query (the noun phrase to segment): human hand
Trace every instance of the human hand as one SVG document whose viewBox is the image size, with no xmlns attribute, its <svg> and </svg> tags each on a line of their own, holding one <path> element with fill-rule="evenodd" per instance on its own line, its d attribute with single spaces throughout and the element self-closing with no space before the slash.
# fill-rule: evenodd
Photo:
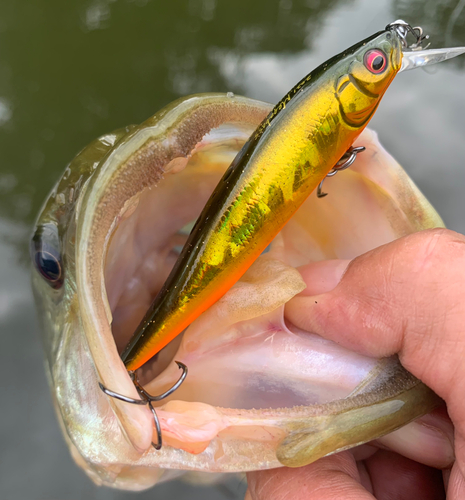
<svg viewBox="0 0 465 500">
<path fill-rule="evenodd" d="M 353 350 L 374 357 L 383 357 L 398 353 L 402 365 L 445 400 L 450 420 L 443 408 L 374 443 L 327 457 L 305 467 L 294 469 L 285 468 L 249 473 L 246 500 L 405 500 L 427 500 L 446 498 L 452 500 L 465 500 L 465 236 L 448 230 L 436 229 L 421 232 L 400 239 L 365 254 L 352 261 L 329 261 L 323 265 L 310 264 L 300 269 L 308 288 L 287 304 L 285 316 L 290 322 L 303 329 L 314 332 Z"/>
</svg>

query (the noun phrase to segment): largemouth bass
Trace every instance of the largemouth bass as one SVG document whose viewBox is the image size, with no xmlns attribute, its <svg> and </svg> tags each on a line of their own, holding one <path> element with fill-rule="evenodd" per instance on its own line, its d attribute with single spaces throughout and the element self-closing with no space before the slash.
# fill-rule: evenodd
<svg viewBox="0 0 465 500">
<path fill-rule="evenodd" d="M 139 397 L 120 354 L 171 271 L 186 238 L 187 228 L 194 222 L 233 159 L 273 109 L 271 105 L 237 96 L 206 94 L 179 99 L 139 126 L 130 126 L 95 140 L 73 160 L 46 202 L 37 222 L 31 247 L 34 264 L 33 285 L 44 334 L 47 368 L 57 413 L 74 458 L 97 483 L 128 489 L 141 489 L 177 475 L 179 470 L 236 471 L 306 464 L 322 456 L 378 437 L 433 409 L 440 399 L 402 368 L 396 357 L 377 361 L 348 351 L 309 333 L 290 329 L 283 318 L 283 305 L 305 287 L 296 267 L 314 261 L 335 258 L 349 259 L 393 239 L 426 228 L 443 226 L 440 218 L 396 162 L 381 147 L 372 132 L 365 130 L 355 144 L 367 147 L 351 170 L 327 181 L 332 195 L 320 201 L 311 195 L 272 242 L 270 252 L 256 260 L 240 281 L 188 328 L 140 370 L 146 389 L 155 392 L 168 388 L 178 376 L 172 358 L 187 363 L 190 375 L 175 395 L 157 407 L 165 444 L 160 452 L 152 449 L 153 419 L 149 409 L 108 398 L 98 387 L 98 382 L 132 398 Z M 351 80 L 341 91 L 350 89 Z"/>
</svg>

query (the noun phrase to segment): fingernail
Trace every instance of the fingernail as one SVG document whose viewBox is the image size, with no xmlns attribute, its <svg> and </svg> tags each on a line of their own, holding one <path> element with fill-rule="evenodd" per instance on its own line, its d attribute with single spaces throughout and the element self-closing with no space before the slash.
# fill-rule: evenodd
<svg viewBox="0 0 465 500">
<path fill-rule="evenodd" d="M 307 288 L 299 295 L 304 296 L 316 295 L 328 292 L 335 288 L 341 279 L 350 261 L 351 260 L 328 260 L 317 262 L 313 262 L 299 268 L 298 269 L 307 285 Z"/>
</svg>

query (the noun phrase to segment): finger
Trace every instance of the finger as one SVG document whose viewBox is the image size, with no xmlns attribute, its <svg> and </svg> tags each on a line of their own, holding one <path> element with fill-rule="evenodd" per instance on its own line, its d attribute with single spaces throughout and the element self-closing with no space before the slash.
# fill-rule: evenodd
<svg viewBox="0 0 465 500">
<path fill-rule="evenodd" d="M 441 471 L 429 467 L 389 451 L 380 450 L 365 462 L 365 466 L 370 478 L 374 495 L 377 500 L 409 500 L 418 498 L 424 500 L 440 500 L 446 498 Z"/>
<path fill-rule="evenodd" d="M 360 484 L 360 478 L 354 458 L 348 451 L 321 459 L 307 466 L 299 468 L 283 468 L 247 473 L 250 500 L 338 500 L 342 499 L 375 500 L 373 496 Z"/>
<path fill-rule="evenodd" d="M 451 469 L 455 458 L 453 446 L 454 439 L 452 422 L 444 416 L 435 411 L 416 420 L 398 430 L 369 443 L 351 449 L 350 451 L 357 462 L 364 461 L 376 453 L 380 448 L 389 450 L 422 464 L 439 469 Z"/>
<path fill-rule="evenodd" d="M 313 262 L 305 266 L 298 268 L 307 286 L 299 295 L 302 296 L 310 296 L 327 292 L 336 287 L 350 262 L 349 260 L 338 260 L 328 260 L 320 262 Z"/>
<path fill-rule="evenodd" d="M 373 444 L 379 447 L 389 449 L 409 458 L 429 466 L 439 468 L 451 467 L 454 460 L 454 429 L 445 409 L 441 407 L 432 414 L 423 417 L 392 433 L 377 440 Z M 331 290 L 337 286 L 350 261 L 344 260 L 330 260 L 321 262 L 317 262 L 298 268 L 308 287 L 299 295 L 308 296 L 324 293 Z M 355 452 L 360 454 L 359 450 L 364 447 L 357 447 Z M 355 455 L 357 461 L 362 459 Z M 376 447 L 371 449 L 376 451 Z"/>
<path fill-rule="evenodd" d="M 451 468 L 455 458 L 454 449 L 454 430 L 451 422 L 447 415 L 442 415 L 441 412 L 436 411 L 431 414 L 426 415 L 407 425 L 398 430 L 380 438 L 372 443 L 383 448 L 386 448 L 422 464 L 440 469 Z"/>
<path fill-rule="evenodd" d="M 374 493 L 370 475 L 366 467 L 365 462 L 366 461 L 357 461 L 357 467 L 360 477 L 360 481 L 363 487 L 369 492 L 373 495 Z"/>
<path fill-rule="evenodd" d="M 453 467 L 448 481 L 447 496 L 447 500 L 463 500 L 465 497 L 465 480 L 463 474 L 459 468 L 457 462 Z"/>
<path fill-rule="evenodd" d="M 287 304 L 286 317 L 299 327 L 332 339 L 352 349 L 370 356 L 381 357 L 398 353 L 403 365 L 447 401 L 449 414 L 461 435 L 465 435 L 465 401 L 462 396 L 465 389 L 465 336 L 464 332 L 465 316 L 465 236 L 446 230 L 431 230 L 411 235 L 369 252 L 351 262 L 341 280 L 334 290 L 317 296 L 309 297 L 296 297 Z"/>
<path fill-rule="evenodd" d="M 374 443 L 367 443 L 350 449 L 350 452 L 353 456 L 357 463 L 361 462 L 365 460 L 370 457 L 378 451 L 379 447 Z"/>
</svg>

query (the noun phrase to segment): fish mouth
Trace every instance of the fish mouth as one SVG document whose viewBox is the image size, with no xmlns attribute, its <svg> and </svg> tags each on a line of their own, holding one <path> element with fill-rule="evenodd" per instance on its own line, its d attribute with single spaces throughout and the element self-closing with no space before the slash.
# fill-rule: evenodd
<svg viewBox="0 0 465 500">
<path fill-rule="evenodd" d="M 320 228 L 313 237 L 313 231 L 293 220 L 237 285 L 172 342 L 138 370 L 139 381 L 153 394 L 162 393 L 172 385 L 178 375 L 174 359 L 189 366 L 189 378 L 167 401 L 178 400 L 240 410 L 289 408 L 329 403 L 346 397 L 355 390 L 378 365 L 378 361 L 363 357 L 297 329 L 286 322 L 283 313 L 283 305 L 306 287 L 296 268 L 314 260 L 310 256 L 320 250 L 321 221 L 327 219 L 318 206 L 310 209 L 320 221 Z M 156 186 L 150 186 L 126 202 L 110 240 L 106 254 L 104 275 L 105 287 L 112 318 L 112 333 L 120 355 L 168 276 L 197 218 L 229 164 L 254 129 L 231 124 L 224 124 L 206 135 L 195 147 L 188 158 L 175 158 L 164 167 L 162 177 Z M 324 258 L 350 258 L 387 241 L 374 239 L 352 252 L 342 248 L 324 252 Z M 322 361 L 316 356 L 310 369 L 297 352 L 320 352 L 322 359 L 329 354 L 336 361 L 322 378 Z M 279 347 L 296 354 L 276 360 L 276 351 Z M 302 249 L 288 245 L 296 236 L 302 240 Z M 341 380 L 332 376 L 335 369 L 346 374 Z"/>
<path fill-rule="evenodd" d="M 352 252 L 345 247 L 335 249 L 337 236 L 324 229 L 324 223 L 334 226 L 321 210 L 313 195 L 302 212 L 313 212 L 318 224 L 318 231 L 302 225 L 300 212 L 236 286 L 179 336 L 137 371 L 139 379 L 152 394 L 162 393 L 172 385 L 178 374 L 174 359 L 185 363 L 189 368 L 189 378 L 167 401 L 178 400 L 208 404 L 217 407 L 240 409 L 272 409 L 323 404 L 347 397 L 376 369 L 379 361 L 368 359 L 295 329 L 284 320 L 283 305 L 305 287 L 296 268 L 315 260 L 313 256 L 320 251 L 323 259 L 350 259 L 370 249 L 387 242 L 387 238 L 370 238 L 354 246 Z M 252 132 L 252 128 L 235 124 L 224 124 L 210 132 L 196 145 L 187 158 L 175 158 L 163 167 L 163 173 L 156 185 L 148 187 L 125 202 L 108 244 L 104 267 L 105 288 L 112 319 L 111 327 L 117 350 L 121 354 L 170 272 L 197 218 L 226 169 Z M 321 360 L 314 358 L 312 368 L 303 368 L 307 363 L 296 354 L 272 364 L 279 344 L 293 352 L 320 352 L 323 358 L 331 350 L 331 357 L 341 360 L 336 371 L 346 373 L 343 380 L 332 377 L 336 364 L 321 378 Z M 340 192 L 335 192 L 329 205 L 339 205 Z M 325 233 L 327 247 L 323 252 L 320 247 L 321 233 Z M 288 244 L 296 238 L 301 240 L 299 247 Z M 352 208 L 353 220 L 359 219 L 360 213 Z"/>
<path fill-rule="evenodd" d="M 433 407 L 429 390 L 401 368 L 396 356 L 382 361 L 367 358 L 287 323 L 283 306 L 305 287 L 297 268 L 312 262 L 323 262 L 329 259 L 350 259 L 401 236 L 443 223 L 399 166 L 380 146 L 374 133 L 366 130 L 356 143 L 367 148 L 351 169 L 325 182 L 329 196 L 320 201 L 313 193 L 272 243 L 268 252 L 257 260 L 237 285 L 139 371 L 147 391 L 157 395 L 173 384 L 179 375 L 174 359 L 186 363 L 190 372 L 183 385 L 157 408 L 164 438 L 163 450 L 147 452 L 148 465 L 160 468 L 236 471 L 284 465 L 303 465 L 339 448 L 324 439 L 302 448 L 303 436 L 313 435 L 333 417 L 338 419 L 338 432 L 347 436 L 344 447 L 366 441 L 394 429 Z M 136 131 L 104 159 L 100 172 L 87 187 L 78 220 L 76 266 L 79 304 L 86 341 L 99 381 L 116 392 L 138 398 L 119 355 L 172 268 L 190 228 L 225 170 L 270 107 L 244 98 L 243 108 L 216 120 L 202 115 L 194 124 L 197 128 L 207 121 L 215 124 L 186 141 L 186 117 L 172 129 L 154 123 L 152 131 L 160 135 L 155 143 L 145 135 L 141 140 Z M 149 409 L 116 401 L 94 391 L 94 400 L 85 404 L 106 409 L 106 428 L 98 427 L 100 433 L 108 433 L 106 442 L 117 443 L 125 463 L 138 464 L 133 451 L 146 452 L 153 438 L 153 421 Z M 380 406 L 371 404 L 365 413 L 368 432 L 353 438 L 350 413 L 365 406 L 375 392 Z M 180 126 L 184 134 L 175 136 Z M 129 155 L 123 148 L 132 148 Z"/>
</svg>

